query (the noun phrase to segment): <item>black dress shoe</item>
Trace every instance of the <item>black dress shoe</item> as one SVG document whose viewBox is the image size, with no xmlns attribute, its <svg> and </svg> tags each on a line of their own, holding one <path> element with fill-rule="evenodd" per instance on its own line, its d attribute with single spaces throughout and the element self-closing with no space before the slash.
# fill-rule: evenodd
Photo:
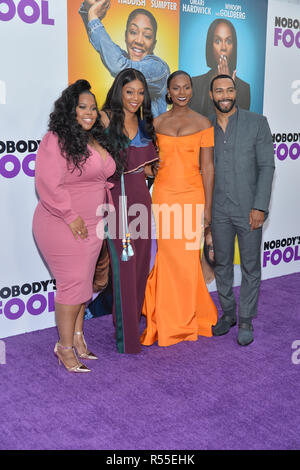
<svg viewBox="0 0 300 470">
<path fill-rule="evenodd" d="M 221 336 L 226 334 L 229 332 L 230 328 L 236 325 L 236 318 L 232 316 L 224 314 L 218 321 L 216 325 L 212 327 L 213 336 Z"/>
<path fill-rule="evenodd" d="M 250 323 L 243 322 L 239 323 L 238 337 L 237 341 L 239 345 L 244 346 L 246 346 L 250 344 L 254 341 L 253 332 L 253 327 L 251 323 Z"/>
</svg>

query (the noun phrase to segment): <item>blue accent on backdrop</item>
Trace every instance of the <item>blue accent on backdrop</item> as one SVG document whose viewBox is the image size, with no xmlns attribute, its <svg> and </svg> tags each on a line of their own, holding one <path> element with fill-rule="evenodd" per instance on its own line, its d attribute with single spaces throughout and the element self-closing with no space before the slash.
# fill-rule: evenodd
<svg viewBox="0 0 300 470">
<path fill-rule="evenodd" d="M 192 76 L 196 76 L 206 73 L 209 69 L 206 63 L 206 38 L 208 29 L 211 23 L 216 19 L 222 17 L 216 15 L 224 8 L 226 4 L 241 5 L 243 11 L 246 15 L 246 19 L 237 19 L 229 17 L 223 17 L 232 22 L 236 30 L 237 36 L 237 76 L 241 79 L 249 83 L 251 92 L 251 103 L 250 110 L 262 114 L 263 110 L 264 77 L 266 41 L 267 9 L 268 0 L 245 0 L 241 1 L 223 0 L 204 0 L 204 6 L 211 8 L 211 15 L 207 15 L 199 13 L 191 13 L 182 11 L 183 5 L 192 5 L 200 8 L 201 0 L 180 0 L 180 17 L 179 68 L 186 71 Z"/>
</svg>

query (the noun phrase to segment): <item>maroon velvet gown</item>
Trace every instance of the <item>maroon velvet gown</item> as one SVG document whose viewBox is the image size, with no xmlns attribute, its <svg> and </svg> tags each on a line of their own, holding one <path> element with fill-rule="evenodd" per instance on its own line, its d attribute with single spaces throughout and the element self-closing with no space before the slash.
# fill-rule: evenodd
<svg viewBox="0 0 300 470">
<path fill-rule="evenodd" d="M 137 354 L 141 351 L 140 335 L 140 321 L 145 292 L 146 283 L 149 272 L 151 249 L 151 198 L 144 174 L 144 166 L 158 159 L 155 148 L 151 140 L 147 139 L 139 129 L 137 134 L 126 150 L 127 158 L 127 167 L 124 173 L 125 192 L 127 199 L 127 212 L 135 204 L 143 204 L 144 220 L 137 211 L 132 215 L 128 214 L 128 221 L 129 229 L 132 222 L 140 220 L 143 226 L 137 227 L 136 232 L 140 232 L 141 236 L 135 239 L 131 238 L 131 245 L 135 254 L 125 262 L 121 260 L 123 247 L 122 242 L 122 211 L 120 198 L 121 194 L 121 180 L 110 179 L 114 184 L 111 193 L 116 212 L 116 238 L 109 233 L 108 226 L 108 244 L 112 271 L 113 289 L 113 315 L 116 332 L 116 338 L 117 350 L 121 353 Z"/>
</svg>

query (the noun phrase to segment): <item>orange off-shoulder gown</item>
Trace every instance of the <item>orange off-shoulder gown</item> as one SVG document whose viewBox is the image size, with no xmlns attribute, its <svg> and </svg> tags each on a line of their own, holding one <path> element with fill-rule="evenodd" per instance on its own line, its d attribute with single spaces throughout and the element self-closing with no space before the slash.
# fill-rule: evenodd
<svg viewBox="0 0 300 470">
<path fill-rule="evenodd" d="M 213 127 L 187 136 L 172 136 L 157 134 L 158 144 L 160 152 L 160 167 L 154 184 L 152 200 L 156 227 L 157 249 L 155 264 L 148 278 L 143 309 L 143 313 L 147 319 L 147 326 L 141 337 L 142 345 L 150 345 L 157 341 L 159 346 L 168 346 L 183 341 L 197 341 L 199 334 L 208 337 L 212 336 L 212 326 L 217 322 L 217 309 L 211 298 L 202 274 L 200 255 L 200 249 L 203 226 L 202 220 L 205 198 L 203 185 L 199 167 L 199 155 L 201 147 L 212 147 L 214 143 Z"/>
</svg>

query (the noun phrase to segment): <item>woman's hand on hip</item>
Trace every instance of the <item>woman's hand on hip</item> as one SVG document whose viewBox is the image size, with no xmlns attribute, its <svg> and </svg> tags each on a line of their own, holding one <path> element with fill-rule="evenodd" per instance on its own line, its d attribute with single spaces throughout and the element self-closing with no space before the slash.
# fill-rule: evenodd
<svg viewBox="0 0 300 470">
<path fill-rule="evenodd" d="M 88 237 L 88 230 L 83 219 L 79 216 L 76 219 L 70 223 L 69 226 L 72 232 L 75 239 L 82 238 L 80 239 L 84 239 Z"/>
</svg>

